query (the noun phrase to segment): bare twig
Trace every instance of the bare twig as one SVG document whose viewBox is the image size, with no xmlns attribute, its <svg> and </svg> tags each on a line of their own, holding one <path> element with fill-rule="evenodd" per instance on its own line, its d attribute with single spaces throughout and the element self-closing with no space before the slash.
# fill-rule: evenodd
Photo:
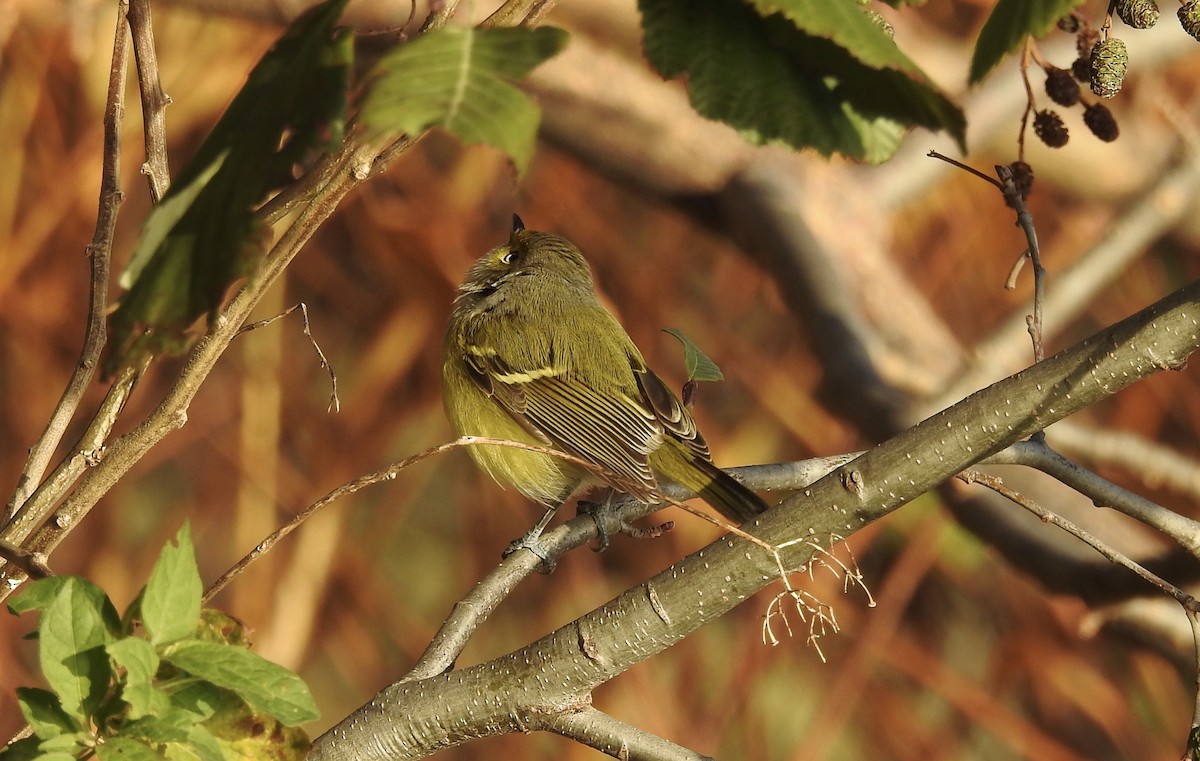
<svg viewBox="0 0 1200 761">
<path fill-rule="evenodd" d="M 137 67 L 144 127 L 146 160 L 141 169 L 147 177 L 153 202 L 158 203 L 166 192 L 170 183 L 169 166 L 165 143 L 165 107 L 171 103 L 171 99 L 162 89 L 158 71 L 151 18 L 150 0 L 130 0 L 128 17 Z"/>
<path fill-rule="evenodd" d="M 1200 757 L 1200 613 L 1193 609 L 1188 609 L 1185 605 L 1185 610 L 1192 632 L 1195 649 L 1195 656 L 1197 668 L 1195 672 L 1194 683 L 1196 690 L 1194 699 L 1192 720 L 1185 751 L 1182 757 L 1183 761 L 1197 761 Z"/>
<path fill-rule="evenodd" d="M 1015 182 L 1012 168 L 1006 165 L 996 165 L 996 172 L 1001 181 L 1006 204 L 1017 212 L 1017 222 L 1025 234 L 1027 243 L 1026 255 L 1030 260 L 1034 273 L 1034 287 L 1033 314 L 1026 317 L 1027 329 L 1034 345 L 1034 362 L 1044 360 L 1043 335 L 1043 308 L 1045 297 L 1045 287 L 1046 271 L 1041 263 L 1040 250 L 1032 217 Z"/>
<path fill-rule="evenodd" d="M 618 759 L 644 759 L 648 761 L 713 761 L 710 757 L 696 752 L 620 720 L 588 705 L 577 710 L 554 714 L 534 723 L 532 728 L 543 729 L 562 735 Z"/>
<path fill-rule="evenodd" d="M 1062 421 L 1047 432 L 1057 448 L 1086 463 L 1117 467 L 1137 477 L 1144 484 L 1154 489 L 1164 489 L 1200 502 L 1200 460 L 1163 444 L 1132 433 L 1102 429 L 1069 421 Z"/>
<path fill-rule="evenodd" d="M 1056 274 L 1055 287 L 1045 296 L 1043 312 L 1045 323 L 1064 326 L 1092 302 L 1098 289 L 1111 281 L 1153 241 L 1178 224 L 1200 194 L 1200 165 L 1193 154 L 1184 153 L 1176 169 L 1161 177 L 1155 185 L 1144 192 L 1133 206 L 1124 211 L 1119 222 L 1087 252 L 1072 264 Z M 990 335 L 976 345 L 971 362 L 938 396 L 922 406 L 925 415 L 941 409 L 1024 364 L 1028 345 L 1028 323 L 1024 314 L 1015 314 L 995 328 Z"/>
<path fill-rule="evenodd" d="M 126 367 L 114 380 L 91 423 L 80 438 L 71 456 L 63 460 L 27 501 L 0 533 L 0 539 L 17 544 L 23 543 L 36 526 L 42 522 L 53 506 L 87 468 L 96 466 L 105 457 L 104 444 L 111 432 L 125 403 L 145 369 L 145 365 L 139 367 Z"/>
<path fill-rule="evenodd" d="M 238 331 L 238 335 L 266 326 L 290 314 L 299 309 L 302 315 L 302 332 L 308 339 L 318 357 L 320 365 L 330 377 L 331 391 L 327 412 L 340 412 L 340 401 L 337 388 L 337 378 L 331 366 L 312 333 L 306 303 L 299 302 L 281 313 L 272 317 L 242 326 Z"/>
<path fill-rule="evenodd" d="M 966 164 L 958 161 L 935 150 L 929 150 L 926 156 L 940 160 L 967 172 L 974 175 L 995 186 L 999 189 L 1003 191 L 1003 186 L 997 179 L 993 178 Z"/>
<path fill-rule="evenodd" d="M 1061 455 L 1040 440 L 1014 444 L 993 460 L 999 462 L 1002 455 L 1009 462 L 1031 466 L 1048 474 L 1090 498 L 1098 506 L 1109 507 L 1138 520 L 1172 538 L 1196 557 L 1200 558 L 1200 523 L 1161 506 L 1142 496 L 1110 482 Z"/>
<path fill-rule="evenodd" d="M 1000 478 L 976 471 L 965 471 L 957 476 L 966 483 L 978 483 L 998 493 L 1035 514 L 1044 522 L 1061 528 L 1090 546 L 1112 562 L 1126 568 L 1173 598 L 1189 611 L 1200 611 L 1200 602 L 1179 588 L 1147 570 L 1140 565 L 1072 522 L 1046 509 L 1030 498 L 1004 485 Z"/>
<path fill-rule="evenodd" d="M 507 0 L 479 25 L 483 27 L 523 26 L 530 26 L 535 24 L 547 14 L 557 0 Z"/>
<path fill-rule="evenodd" d="M 48 560 L 44 555 L 26 552 L 20 548 L 6 541 L 0 541 L 0 557 L 6 562 L 20 569 L 28 577 L 32 579 L 46 578 L 55 575 L 48 565 Z"/>
<path fill-rule="evenodd" d="M 97 220 L 92 241 L 87 248 L 90 265 L 90 297 L 84 341 L 79 361 L 42 434 L 32 447 L 15 491 L 7 504 L 3 524 L 12 518 L 36 489 L 93 376 L 107 339 L 105 320 L 112 244 L 119 206 L 124 199 L 120 186 L 120 129 L 124 113 L 124 95 L 129 49 L 126 18 L 128 2 L 120 0 L 118 8 L 104 117 L 104 148 Z"/>
</svg>

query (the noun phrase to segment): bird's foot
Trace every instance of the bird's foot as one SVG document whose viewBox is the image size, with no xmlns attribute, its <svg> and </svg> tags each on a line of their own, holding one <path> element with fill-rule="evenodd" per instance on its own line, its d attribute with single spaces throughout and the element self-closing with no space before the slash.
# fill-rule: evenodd
<svg viewBox="0 0 1200 761">
<path fill-rule="evenodd" d="M 555 570 L 557 563 L 547 547 L 540 539 L 542 530 L 535 528 L 518 539 L 511 542 L 501 555 L 505 558 L 520 550 L 528 550 L 540 560 L 539 573 L 550 574 Z"/>
</svg>

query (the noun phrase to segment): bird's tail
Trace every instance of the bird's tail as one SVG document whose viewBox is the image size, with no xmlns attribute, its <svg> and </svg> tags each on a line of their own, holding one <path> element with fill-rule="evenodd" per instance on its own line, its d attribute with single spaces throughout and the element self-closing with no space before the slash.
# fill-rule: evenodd
<svg viewBox="0 0 1200 761">
<path fill-rule="evenodd" d="M 767 504 L 757 495 L 741 483 L 709 461 L 668 443 L 651 455 L 651 465 L 658 472 L 684 487 L 692 490 L 726 517 L 740 524 L 767 510 Z"/>
</svg>

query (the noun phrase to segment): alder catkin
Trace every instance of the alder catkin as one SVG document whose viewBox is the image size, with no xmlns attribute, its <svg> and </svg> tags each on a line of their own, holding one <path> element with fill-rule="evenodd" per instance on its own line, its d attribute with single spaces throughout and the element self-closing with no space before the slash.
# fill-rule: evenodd
<svg viewBox="0 0 1200 761">
<path fill-rule="evenodd" d="M 1101 98 L 1112 98 L 1120 91 L 1128 68 L 1128 53 L 1124 42 L 1117 38 L 1109 38 L 1096 43 L 1092 50 L 1090 59 L 1091 65 L 1090 85 L 1093 92 Z"/>
</svg>

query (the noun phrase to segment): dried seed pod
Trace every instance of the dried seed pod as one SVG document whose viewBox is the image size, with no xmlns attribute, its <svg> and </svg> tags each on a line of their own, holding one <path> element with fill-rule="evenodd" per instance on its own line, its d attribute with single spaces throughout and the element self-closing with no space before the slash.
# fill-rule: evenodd
<svg viewBox="0 0 1200 761">
<path fill-rule="evenodd" d="M 1043 110 L 1036 113 L 1034 117 L 1034 132 L 1043 143 L 1052 148 L 1058 148 L 1063 146 L 1068 142 L 1069 136 L 1067 128 L 1060 115 L 1053 111 Z"/>
<path fill-rule="evenodd" d="M 1012 173 L 1014 183 L 1022 199 L 1027 199 L 1032 191 L 1034 179 L 1034 175 L 1032 167 L 1024 161 L 1019 160 L 1011 163 L 1009 167 Z"/>
<path fill-rule="evenodd" d="M 1057 104 L 1068 107 L 1075 105 L 1080 99 L 1080 86 L 1069 71 L 1050 66 L 1044 70 L 1046 75 L 1045 90 L 1048 96 Z"/>
<path fill-rule="evenodd" d="M 1200 0 L 1191 0 L 1181 5 L 1177 13 L 1178 18 L 1182 27 L 1189 35 L 1200 41 Z"/>
<path fill-rule="evenodd" d="M 1090 82 L 1091 74 L 1091 66 L 1090 57 L 1085 56 L 1081 56 L 1074 61 L 1071 68 L 1071 72 L 1074 78 L 1080 82 Z"/>
<path fill-rule="evenodd" d="M 1106 142 L 1113 142 L 1119 135 L 1119 127 L 1111 111 L 1103 103 L 1094 103 L 1086 107 L 1083 116 L 1084 123 L 1095 136 Z"/>
<path fill-rule="evenodd" d="M 1080 57 L 1090 57 L 1091 51 L 1095 45 L 1100 39 L 1100 32 L 1090 27 L 1086 27 L 1077 34 L 1076 43 L 1077 52 Z"/>
<path fill-rule="evenodd" d="M 1128 53 L 1124 42 L 1117 38 L 1109 38 L 1098 43 L 1093 47 L 1091 55 L 1091 76 L 1090 83 L 1092 91 L 1101 98 L 1112 98 L 1119 92 L 1128 68 Z"/>
<path fill-rule="evenodd" d="M 1158 6 L 1154 0 L 1116 0 L 1116 12 L 1124 23 L 1136 29 L 1148 29 L 1156 24 L 1160 14 Z"/>
</svg>

